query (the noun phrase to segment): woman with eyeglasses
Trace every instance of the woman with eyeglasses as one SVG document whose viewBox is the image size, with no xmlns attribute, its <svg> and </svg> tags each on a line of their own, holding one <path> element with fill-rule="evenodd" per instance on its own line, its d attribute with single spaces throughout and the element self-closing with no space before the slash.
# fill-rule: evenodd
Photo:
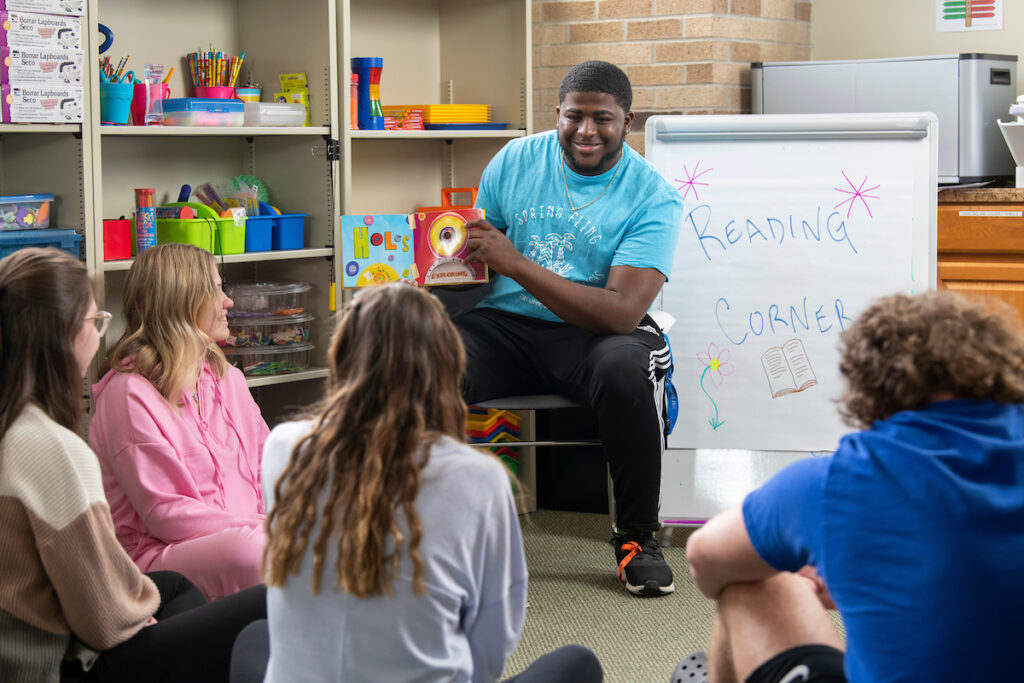
<svg viewBox="0 0 1024 683">
<path fill-rule="evenodd" d="M 76 433 L 82 416 L 81 383 L 111 316 L 97 309 L 85 265 L 58 249 L 25 248 L 0 261 L 0 512 L 4 519 L 0 535 L 0 681 L 133 681 L 144 680 L 227 681 L 234 637 L 249 623 L 265 617 L 265 589 L 260 585 L 214 604 L 205 604 L 199 591 L 180 575 L 166 571 L 144 576 L 119 545 L 101 483 L 100 469 L 94 453 Z"/>
<path fill-rule="evenodd" d="M 119 539 L 127 552 L 143 571 L 172 570 L 183 573 L 212 600 L 261 582 L 260 567 L 265 538 L 263 528 L 264 512 L 259 478 L 261 449 L 269 431 L 239 369 L 230 366 L 217 344 L 229 336 L 226 313 L 233 303 L 221 290 L 221 280 L 212 254 L 191 245 L 163 244 L 144 250 L 135 260 L 127 276 L 123 292 L 124 332 L 107 356 L 107 372 L 93 388 L 95 411 L 88 436 L 101 462 L 104 485 Z"/>
</svg>

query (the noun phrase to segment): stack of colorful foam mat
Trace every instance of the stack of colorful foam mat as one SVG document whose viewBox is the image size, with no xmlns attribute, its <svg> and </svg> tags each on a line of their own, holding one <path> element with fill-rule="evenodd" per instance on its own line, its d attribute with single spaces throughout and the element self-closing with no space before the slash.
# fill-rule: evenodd
<svg viewBox="0 0 1024 683">
<path fill-rule="evenodd" d="M 487 409 L 472 406 L 468 408 L 467 422 L 467 440 L 473 444 L 484 444 L 504 462 L 513 475 L 517 475 L 520 458 L 519 450 L 499 445 L 508 442 L 516 442 L 520 440 L 519 421 L 519 416 L 509 410 Z"/>
</svg>

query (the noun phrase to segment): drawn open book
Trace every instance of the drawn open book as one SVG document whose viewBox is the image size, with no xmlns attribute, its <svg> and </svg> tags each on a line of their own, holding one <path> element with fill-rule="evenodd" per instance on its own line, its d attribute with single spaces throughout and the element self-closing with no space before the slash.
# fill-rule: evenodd
<svg viewBox="0 0 1024 683">
<path fill-rule="evenodd" d="M 771 394 L 773 399 L 785 395 L 802 391 L 818 383 L 806 353 L 805 347 L 799 338 L 792 338 L 780 346 L 769 348 L 761 355 L 761 362 L 768 380 Z"/>
</svg>

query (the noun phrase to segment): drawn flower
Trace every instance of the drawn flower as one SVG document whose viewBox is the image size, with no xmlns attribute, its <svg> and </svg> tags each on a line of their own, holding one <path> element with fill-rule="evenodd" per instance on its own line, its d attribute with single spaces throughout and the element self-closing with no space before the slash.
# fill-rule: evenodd
<svg viewBox="0 0 1024 683">
<path fill-rule="evenodd" d="M 698 352 L 697 357 L 702 366 L 701 373 L 702 378 L 705 373 L 709 373 L 713 384 L 716 387 L 720 386 L 724 377 L 732 374 L 734 369 L 732 364 L 729 362 L 731 355 L 729 349 L 719 349 L 716 344 L 710 343 L 708 347 L 707 353 Z"/>
</svg>

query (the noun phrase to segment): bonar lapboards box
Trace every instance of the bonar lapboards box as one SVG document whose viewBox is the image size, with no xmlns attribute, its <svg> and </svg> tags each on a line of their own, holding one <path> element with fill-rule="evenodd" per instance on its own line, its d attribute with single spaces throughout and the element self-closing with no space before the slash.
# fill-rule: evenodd
<svg viewBox="0 0 1024 683">
<path fill-rule="evenodd" d="M 37 47 L 66 50 L 82 50 L 82 17 L 9 11 L 0 11 L 0 46 L 27 48 Z"/>
<path fill-rule="evenodd" d="M 44 48 L 15 48 L 4 46 L 0 48 L 0 83 L 15 85 L 39 83 L 50 83 L 81 86 L 84 58 L 82 50 L 56 50 Z"/>
<path fill-rule="evenodd" d="M 464 261 L 468 244 L 467 221 L 485 217 L 481 209 L 447 209 L 438 211 L 403 214 L 351 215 L 341 217 L 343 268 L 343 287 L 348 288 L 380 284 L 401 279 L 412 280 L 423 285 L 450 285 L 488 282 L 488 272 L 484 263 Z"/>
<path fill-rule="evenodd" d="M 84 14 L 84 6 L 85 0 L 0 0 L 0 10 L 7 10 L 25 12 L 80 16 Z"/>
<path fill-rule="evenodd" d="M 25 123 L 82 123 L 83 104 L 83 87 L 49 84 L 5 85 L 0 88 L 2 114 L 4 122 Z"/>
</svg>

